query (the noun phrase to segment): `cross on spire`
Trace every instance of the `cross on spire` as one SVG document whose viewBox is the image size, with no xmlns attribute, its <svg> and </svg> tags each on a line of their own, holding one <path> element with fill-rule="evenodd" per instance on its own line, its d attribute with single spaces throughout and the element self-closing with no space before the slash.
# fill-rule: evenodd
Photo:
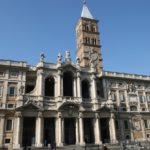
<svg viewBox="0 0 150 150">
<path fill-rule="evenodd" d="M 86 0 L 83 0 L 83 4 L 86 4 Z"/>
</svg>

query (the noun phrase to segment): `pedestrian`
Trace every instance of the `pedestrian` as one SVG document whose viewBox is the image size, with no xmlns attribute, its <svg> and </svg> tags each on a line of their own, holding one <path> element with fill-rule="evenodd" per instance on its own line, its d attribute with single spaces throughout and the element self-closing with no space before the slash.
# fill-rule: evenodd
<svg viewBox="0 0 150 150">
<path fill-rule="evenodd" d="M 103 146 L 103 150 L 108 150 L 107 146 L 104 144 Z"/>
</svg>

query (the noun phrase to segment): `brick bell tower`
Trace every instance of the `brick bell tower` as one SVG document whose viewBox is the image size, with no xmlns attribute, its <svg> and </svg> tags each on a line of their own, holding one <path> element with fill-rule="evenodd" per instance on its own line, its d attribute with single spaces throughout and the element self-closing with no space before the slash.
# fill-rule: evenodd
<svg viewBox="0 0 150 150">
<path fill-rule="evenodd" d="M 82 11 L 81 16 L 76 26 L 76 32 L 77 50 L 77 57 L 79 58 L 80 62 L 80 66 L 85 67 L 90 67 L 92 62 L 92 64 L 96 70 L 96 72 L 101 72 L 102 70 L 102 64 L 101 49 L 99 37 L 98 20 L 94 19 L 94 18 L 90 12 L 86 4 L 86 1 L 84 0 L 83 4 L 83 8 Z"/>
</svg>

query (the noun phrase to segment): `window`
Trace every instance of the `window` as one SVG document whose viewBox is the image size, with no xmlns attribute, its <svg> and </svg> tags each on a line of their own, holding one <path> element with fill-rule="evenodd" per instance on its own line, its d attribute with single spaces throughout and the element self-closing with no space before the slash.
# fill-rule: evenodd
<svg viewBox="0 0 150 150">
<path fill-rule="evenodd" d="M 11 140 L 9 139 L 5 139 L 5 144 L 9 144 Z"/>
<path fill-rule="evenodd" d="M 3 77 L 4 75 L 4 71 L 0 71 L 0 77 Z"/>
<path fill-rule="evenodd" d="M 16 87 L 15 86 L 10 86 L 9 89 L 8 93 L 9 91 L 8 95 L 11 96 L 15 96 L 15 91 Z"/>
<path fill-rule="evenodd" d="M 128 122 L 128 120 L 124 120 L 124 129 L 129 129 Z"/>
<path fill-rule="evenodd" d="M 45 96 L 49 96 L 54 97 L 54 94 L 55 82 L 54 78 L 51 76 L 47 78 L 46 77 L 45 84 Z"/>
<path fill-rule="evenodd" d="M 149 103 L 150 101 L 150 93 L 146 93 L 146 98 Z"/>
<path fill-rule="evenodd" d="M 125 101 L 124 93 L 122 92 L 119 93 L 120 101 L 123 101 L 121 102 Z"/>
<path fill-rule="evenodd" d="M 147 130 L 148 126 L 148 121 L 146 120 L 144 120 L 144 126 Z"/>
<path fill-rule="evenodd" d="M 90 98 L 90 93 L 89 89 L 90 89 L 89 81 L 87 80 L 83 80 L 82 83 L 82 97 L 85 98 Z"/>
<path fill-rule="evenodd" d="M 146 138 L 150 138 L 150 134 L 145 135 L 148 137 Z"/>
<path fill-rule="evenodd" d="M 143 103 L 144 102 L 144 98 L 142 94 L 143 93 L 139 93 L 139 99 L 140 103 Z"/>
<path fill-rule="evenodd" d="M 6 121 L 6 131 L 8 131 L 12 130 L 12 121 L 13 120 L 9 119 Z"/>
<path fill-rule="evenodd" d="M 10 77 L 18 77 L 19 72 L 17 71 L 10 71 Z"/>
<path fill-rule="evenodd" d="M 4 87 L 0 86 L 0 98 L 2 96 L 3 88 Z"/>
</svg>

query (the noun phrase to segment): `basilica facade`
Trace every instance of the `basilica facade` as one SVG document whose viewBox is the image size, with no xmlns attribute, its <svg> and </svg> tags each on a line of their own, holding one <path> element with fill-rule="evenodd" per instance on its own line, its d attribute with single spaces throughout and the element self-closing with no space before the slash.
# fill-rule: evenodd
<svg viewBox="0 0 150 150">
<path fill-rule="evenodd" d="M 103 70 L 101 50 L 100 35 L 98 25 L 98 20 L 94 19 L 87 6 L 84 2 L 81 16 L 76 26 L 77 54 L 76 64 L 72 62 L 69 51 L 66 51 L 64 59 L 60 53 L 58 55 L 56 64 L 45 62 L 45 57 L 43 53 L 40 55 L 40 59 L 36 66 L 32 66 L 22 61 L 0 60 L 0 147 L 5 147 L 11 149 L 15 149 L 20 150 L 26 146 L 39 148 L 46 147 L 55 142 L 57 147 L 62 147 L 68 145 L 75 145 L 96 144 L 100 145 L 104 143 L 116 144 L 122 141 L 147 141 L 150 137 L 150 76 L 145 76 L 133 74 L 105 71 Z"/>
</svg>

